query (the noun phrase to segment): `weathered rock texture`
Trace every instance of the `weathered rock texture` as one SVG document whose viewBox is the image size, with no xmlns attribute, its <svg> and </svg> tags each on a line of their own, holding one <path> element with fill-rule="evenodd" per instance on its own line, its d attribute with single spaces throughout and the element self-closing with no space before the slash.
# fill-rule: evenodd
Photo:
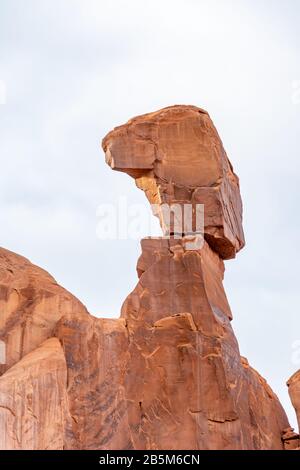
<svg viewBox="0 0 300 470">
<path fill-rule="evenodd" d="M 190 249 L 190 237 L 142 239 L 142 253 L 137 265 L 138 284 L 125 301 L 119 319 L 99 319 L 90 315 L 82 304 L 57 284 L 52 277 L 23 258 L 0 248 L 0 339 L 7 344 L 7 361 L 0 374 L 0 449 L 272 449 L 295 448 L 297 439 L 277 398 L 265 381 L 240 355 L 237 341 L 231 326 L 232 315 L 223 286 L 224 266 L 223 258 L 232 257 L 242 246 L 241 206 L 238 183 L 208 114 L 194 107 L 174 107 L 133 120 L 113 132 L 103 141 L 110 163 L 136 177 L 144 188 L 149 181 L 162 200 L 171 194 L 171 201 L 191 200 L 187 194 L 203 194 L 200 199 L 208 206 L 203 249 Z"/>
<path fill-rule="evenodd" d="M 23 257 L 2 248 L 0 252 L 0 339 L 6 344 L 6 364 L 0 366 L 0 374 L 19 361 L 22 357 L 36 348 L 46 339 L 53 336 L 53 332 L 56 324 L 63 314 L 87 311 L 85 307 L 72 295 L 58 285 L 52 276 L 42 269 L 35 266 Z"/>
<path fill-rule="evenodd" d="M 295 433 L 293 428 L 289 427 L 283 431 L 282 437 L 284 448 L 284 450 L 300 450 L 300 439 L 299 434 Z"/>
<path fill-rule="evenodd" d="M 300 370 L 298 370 L 289 380 L 287 383 L 290 397 L 293 405 L 296 411 L 299 429 L 300 431 Z"/>
<path fill-rule="evenodd" d="M 69 419 L 68 399 L 66 390 L 67 384 L 67 368 L 62 348 L 57 338 L 51 338 L 43 343 L 34 351 L 27 355 L 0 377 L 0 449 L 29 450 L 45 449 L 46 450 L 63 449 L 64 445 L 65 433 Z"/>
<path fill-rule="evenodd" d="M 142 241 L 143 252 L 138 263 L 139 283 L 122 307 L 122 319 L 97 319 L 88 314 L 79 302 L 57 315 L 57 301 L 47 313 L 52 338 L 44 341 L 44 324 L 37 325 L 35 333 L 42 346 L 34 345 L 30 352 L 20 349 L 20 360 L 0 377 L 0 441 L 2 449 L 122 449 L 126 448 L 143 449 L 189 448 L 202 449 L 282 449 L 281 433 L 289 424 L 277 398 L 262 378 L 240 356 L 237 343 L 230 324 L 231 313 L 222 284 L 223 263 L 207 244 L 198 252 L 185 250 L 184 241 L 164 240 L 159 239 Z M 17 279 L 40 271 L 23 258 L 1 249 L 1 259 L 10 259 Z M 41 270 L 40 296 L 37 286 L 36 297 L 42 299 L 45 286 L 50 278 Z M 62 299 L 70 295 L 52 281 Z M 3 269 L 0 284 L 8 280 Z"/>
<path fill-rule="evenodd" d="M 239 188 L 239 181 L 226 154 L 219 136 L 207 112 L 194 106 L 173 106 L 158 111 L 131 119 L 127 124 L 116 128 L 104 138 L 103 143 L 107 163 L 114 169 L 125 172 L 135 178 L 137 186 L 145 191 L 147 197 L 151 204 L 205 204 L 205 237 L 212 247 L 224 259 L 232 258 L 245 245 L 242 224 L 242 205 Z M 163 214 L 158 212 L 164 232 L 168 232 L 169 224 L 165 222 Z"/>
</svg>

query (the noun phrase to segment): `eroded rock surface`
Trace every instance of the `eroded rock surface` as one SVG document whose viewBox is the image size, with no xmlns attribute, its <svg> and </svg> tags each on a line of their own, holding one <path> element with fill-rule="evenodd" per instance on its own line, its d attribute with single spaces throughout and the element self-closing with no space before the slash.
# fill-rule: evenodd
<svg viewBox="0 0 300 470">
<path fill-rule="evenodd" d="M 288 387 L 289 394 L 293 405 L 295 409 L 297 416 L 299 431 L 300 433 L 300 370 L 299 370 L 291 377 L 287 383 Z"/>
<path fill-rule="evenodd" d="M 56 324 L 63 314 L 81 312 L 86 312 L 85 307 L 72 295 L 56 283 L 55 279 L 42 269 L 32 264 L 25 258 L 0 247 L 0 338 L 6 345 L 6 364 L 0 364 L 0 375 L 52 335 Z"/>
<path fill-rule="evenodd" d="M 294 432 L 294 428 L 289 427 L 283 430 L 282 439 L 284 445 L 284 449 L 287 450 L 300 450 L 300 439 L 299 434 L 298 434 Z"/>
<path fill-rule="evenodd" d="M 134 119 L 108 134 L 103 144 L 108 162 L 112 167 L 126 172 L 135 178 L 138 186 L 144 189 L 150 202 L 183 205 L 201 203 L 205 204 L 205 228 L 201 248 L 190 241 L 201 239 L 202 234 L 193 229 L 191 233 L 183 230 L 181 238 L 149 238 L 142 240 L 142 252 L 137 264 L 138 284 L 123 304 L 120 319 L 101 319 L 91 316 L 80 302 L 58 285 L 51 276 L 25 259 L 0 248 L 0 339 L 6 347 L 7 357 L 0 374 L 0 449 L 273 449 L 296 448 L 297 436 L 290 428 L 286 415 L 277 398 L 266 382 L 240 355 L 238 344 L 231 325 L 232 313 L 223 287 L 224 259 L 233 257 L 243 247 L 242 210 L 238 180 L 226 155 L 219 137 L 207 113 L 193 106 L 175 106 Z M 298 379 L 290 382 L 292 400 L 298 410 Z M 164 213 L 159 212 L 162 226 L 165 231 Z"/>
<path fill-rule="evenodd" d="M 65 436 L 69 420 L 68 401 L 66 389 L 67 385 L 67 368 L 62 348 L 57 338 L 51 338 L 23 358 L 0 377 L 0 449 L 21 450 L 36 450 L 40 449 L 51 450 L 60 450 L 64 448 Z"/>
<path fill-rule="evenodd" d="M 226 154 L 219 136 L 207 112 L 194 106 L 172 106 L 158 111 L 133 118 L 124 125 L 116 128 L 104 138 L 103 143 L 107 163 L 114 169 L 125 172 L 135 178 L 137 186 L 144 190 L 150 203 L 159 205 L 188 204 L 204 204 L 205 230 L 206 239 L 213 249 L 224 259 L 232 258 L 244 245 L 244 237 L 242 225 L 242 205 L 239 187 L 239 181 Z M 164 219 L 164 213 L 158 212 L 164 232 L 168 232 L 169 224 Z"/>
<path fill-rule="evenodd" d="M 230 324 L 231 313 L 222 284 L 224 264 L 207 244 L 198 252 L 186 250 L 184 240 L 147 239 L 142 241 L 142 254 L 138 262 L 139 283 L 124 303 L 121 319 L 98 319 L 88 314 L 84 308 L 63 312 L 52 331 L 53 338 L 45 341 L 4 373 L 0 379 L 0 412 L 1 448 L 110 449 L 283 449 L 282 433 L 289 425 L 285 414 L 277 398 L 265 382 L 240 355 L 237 342 Z M 14 261 L 14 275 L 18 278 L 24 270 L 23 257 L 18 268 L 15 261 L 20 258 L 10 256 Z M 28 272 L 39 270 L 26 261 Z"/>
</svg>

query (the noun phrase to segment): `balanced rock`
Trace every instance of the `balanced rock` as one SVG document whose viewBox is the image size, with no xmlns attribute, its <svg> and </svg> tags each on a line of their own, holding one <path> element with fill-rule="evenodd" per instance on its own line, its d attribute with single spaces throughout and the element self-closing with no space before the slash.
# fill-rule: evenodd
<svg viewBox="0 0 300 470">
<path fill-rule="evenodd" d="M 93 317 L 78 300 L 58 285 L 51 276 L 25 259 L 0 248 L 0 345 L 5 346 L 6 357 L 0 373 L 0 449 L 193 449 L 197 450 L 228 449 L 295 449 L 299 438 L 290 428 L 286 415 L 277 397 L 265 381 L 240 354 L 238 344 L 231 325 L 232 314 L 223 285 L 224 259 L 233 257 L 243 247 L 242 210 L 238 180 L 232 169 L 217 133 L 207 113 L 193 106 L 175 106 L 137 118 L 111 132 L 104 140 L 107 161 L 112 167 L 129 173 L 145 191 L 150 203 L 185 206 L 190 205 L 204 204 L 205 221 L 203 234 L 195 225 L 176 233 L 165 218 L 165 211 L 157 210 L 166 237 L 142 239 L 142 252 L 137 264 L 138 282 L 123 304 L 120 319 L 102 319 Z M 290 392 L 295 408 L 299 410 L 298 376 L 290 380 Z M 195 242 L 202 237 L 201 247 Z"/>
<path fill-rule="evenodd" d="M 158 214 L 164 233 L 173 232 L 159 207 L 165 204 L 171 206 L 182 205 L 192 205 L 194 211 L 197 204 L 204 204 L 204 231 L 207 242 L 223 259 L 232 258 L 245 245 L 242 224 L 242 205 L 239 187 L 239 181 L 227 156 L 219 136 L 207 112 L 194 106 L 174 106 L 133 118 L 124 125 L 116 128 L 105 137 L 102 144 L 106 155 L 106 161 L 113 169 L 125 172 L 135 178 L 137 186 L 143 190 L 151 204 L 158 208 Z M 183 226 L 182 233 L 187 234 Z"/>
</svg>

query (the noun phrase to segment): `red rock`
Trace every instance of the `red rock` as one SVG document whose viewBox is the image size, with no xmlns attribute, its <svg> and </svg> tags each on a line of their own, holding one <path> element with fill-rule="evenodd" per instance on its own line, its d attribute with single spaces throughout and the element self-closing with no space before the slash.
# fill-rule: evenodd
<svg viewBox="0 0 300 470">
<path fill-rule="evenodd" d="M 242 205 L 239 188 L 239 182 L 228 159 L 219 136 L 207 112 L 194 106 L 172 106 L 158 111 L 131 119 L 127 124 L 116 128 L 104 138 L 103 143 L 107 163 L 114 169 L 125 172 L 135 178 L 137 186 L 145 191 L 147 197 L 151 204 L 180 204 L 205 205 L 205 237 L 212 248 L 224 259 L 232 258 L 245 245 L 242 224 Z M 169 226 L 163 214 L 159 213 L 162 227 L 167 233 Z"/>
<path fill-rule="evenodd" d="M 130 357 L 135 359 L 135 368 L 130 364 L 128 381 L 130 401 L 141 403 L 144 419 L 142 428 L 145 439 L 141 447 L 158 448 L 225 449 L 282 449 L 281 434 L 288 422 L 285 414 L 277 398 L 266 383 L 240 356 L 238 345 L 230 324 L 231 314 L 222 284 L 223 272 L 223 263 L 207 244 L 198 252 L 184 250 L 184 240 L 147 240 L 142 241 L 143 253 L 138 263 L 140 278 L 138 285 L 125 301 L 121 316 L 126 319 L 129 336 L 129 347 Z M 139 420 L 138 416 L 133 427 L 135 430 Z M 137 361 L 141 362 L 137 370 Z"/>
<path fill-rule="evenodd" d="M 25 355 L 32 351 L 46 339 L 53 336 L 54 327 L 63 314 L 79 312 L 84 312 L 85 308 L 76 298 L 56 283 L 55 279 L 42 269 L 32 264 L 25 258 L 0 247 L 0 338 L 6 345 L 6 364 L 0 366 L 0 374 L 16 363 Z"/>
<path fill-rule="evenodd" d="M 67 371 L 65 359 L 60 343 L 56 338 L 51 338 L 23 358 L 0 377 L 0 449 L 21 450 L 34 450 L 41 449 L 48 450 L 63 449 L 66 431 L 69 419 L 67 391 Z"/>
<path fill-rule="evenodd" d="M 294 448 L 297 439 L 291 431 L 286 415 L 277 398 L 266 382 L 240 355 L 238 344 L 231 326 L 232 315 L 223 286 L 224 266 L 223 258 L 232 257 L 243 245 L 239 186 L 213 125 L 205 112 L 194 107 L 172 107 L 133 120 L 109 134 L 103 143 L 110 164 L 134 176 L 139 186 L 146 190 L 149 200 L 184 202 L 204 201 L 206 210 L 205 241 L 201 249 L 191 248 L 191 236 L 197 238 L 200 234 L 195 232 L 179 239 L 172 238 L 142 239 L 142 253 L 137 263 L 138 284 L 124 302 L 120 319 L 99 319 L 90 315 L 79 301 L 58 285 L 52 277 L 23 258 L 5 250 L 0 250 L 0 338 L 7 346 L 7 364 L 3 367 L 0 379 L 0 447 L 4 449 L 224 449 L 275 449 Z M 292 382 L 290 388 L 296 408 L 298 393 Z"/>
<path fill-rule="evenodd" d="M 84 309 L 68 312 L 59 319 L 52 331 L 63 347 L 66 366 L 57 339 L 45 353 L 45 344 L 24 357 L 0 378 L 0 396 L 2 448 L 129 449 L 257 449 L 282 449 L 281 433 L 288 425 L 288 421 L 276 397 L 266 383 L 240 356 L 237 343 L 230 324 L 231 314 L 222 285 L 223 263 L 207 244 L 199 253 L 185 251 L 184 241 L 157 240 L 142 241 L 143 252 L 138 263 L 140 278 L 137 287 L 124 303 L 121 319 L 98 319 L 91 316 Z M 35 426 L 30 432 L 26 431 L 32 425 L 30 412 L 22 409 L 17 397 L 27 400 L 27 390 L 37 388 L 34 401 Z M 16 262 L 19 258 L 11 255 L 14 265 L 14 274 L 17 279 L 24 270 L 23 260 L 18 268 Z M 49 413 L 57 417 L 49 428 Z M 67 409 L 65 396 L 66 370 L 68 379 L 67 394 Z M 39 269 L 26 262 L 28 271 Z M 172 272 L 172 276 L 165 279 L 165 272 Z M 156 282 L 160 275 L 165 284 Z M 16 426 L 20 429 L 18 436 L 14 434 Z M 57 407 L 61 402 L 61 415 Z M 5 411 L 4 407 L 9 407 L 11 412 Z"/>
<path fill-rule="evenodd" d="M 287 383 L 288 387 L 289 394 L 293 405 L 295 409 L 297 416 L 299 431 L 300 433 L 300 370 L 298 370 L 289 380 Z"/>
<path fill-rule="evenodd" d="M 128 333 L 125 321 L 121 319 L 97 319 L 91 316 L 77 316 L 69 315 L 60 319 L 55 334 L 60 340 L 64 349 L 68 371 L 68 391 L 70 411 L 72 418 L 72 426 L 65 438 L 65 449 L 126 449 L 132 447 L 131 436 L 131 431 L 128 421 L 129 409 L 131 405 L 127 399 L 124 384 L 125 367 L 129 358 L 128 349 Z"/>
<path fill-rule="evenodd" d="M 282 441 L 283 439 L 284 449 L 287 450 L 300 450 L 300 443 L 299 434 L 295 433 L 293 428 L 290 427 L 283 430 Z"/>
</svg>

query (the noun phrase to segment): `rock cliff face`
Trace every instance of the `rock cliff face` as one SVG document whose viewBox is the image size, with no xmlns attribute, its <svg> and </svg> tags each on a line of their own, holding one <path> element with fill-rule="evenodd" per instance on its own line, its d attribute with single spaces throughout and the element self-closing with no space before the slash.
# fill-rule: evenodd
<svg viewBox="0 0 300 470">
<path fill-rule="evenodd" d="M 289 391 L 289 394 L 293 405 L 296 411 L 299 429 L 300 431 L 300 370 L 297 371 L 289 380 L 287 383 Z M 300 442 L 299 445 L 300 447 Z"/>
<path fill-rule="evenodd" d="M 68 423 L 69 415 L 67 391 L 67 368 L 61 344 L 55 337 L 44 342 L 36 349 L 28 354 L 6 372 L 0 379 L 0 449 L 24 450 L 39 449 L 51 450 L 63 448 L 65 432 Z"/>
<path fill-rule="evenodd" d="M 238 344 L 231 326 L 232 315 L 223 286 L 224 259 L 232 257 L 243 247 L 242 209 L 238 182 L 215 129 L 207 113 L 195 107 L 177 106 L 134 119 L 108 134 L 103 143 L 109 165 L 131 175 L 145 192 L 150 202 L 184 205 L 202 203 L 205 211 L 204 233 L 183 231 L 180 237 L 142 239 L 142 252 L 137 264 L 138 284 L 123 304 L 120 319 L 98 319 L 89 314 L 81 303 L 57 284 L 51 276 L 25 259 L 6 250 L 0 248 L 0 338 L 6 346 L 6 360 L 0 372 L 0 449 L 272 449 L 297 448 L 298 436 L 292 432 L 285 414 L 276 396 L 261 376 L 240 356 Z M 299 411 L 299 383 L 297 377 L 290 382 L 290 391 L 295 408 Z M 202 240 L 201 249 L 191 245 L 191 236 Z M 164 212 L 158 212 L 163 228 L 167 233 Z"/>
<path fill-rule="evenodd" d="M 45 271 L 31 264 L 28 260 L 5 249 L 0 249 L 0 338 L 6 345 L 6 359 L 5 364 L 0 364 L 0 375 L 17 362 L 25 355 L 32 351 L 46 339 L 53 336 L 53 332 L 56 324 L 63 314 L 87 311 L 85 307 L 72 295 L 58 285 L 54 279 Z"/>
</svg>

